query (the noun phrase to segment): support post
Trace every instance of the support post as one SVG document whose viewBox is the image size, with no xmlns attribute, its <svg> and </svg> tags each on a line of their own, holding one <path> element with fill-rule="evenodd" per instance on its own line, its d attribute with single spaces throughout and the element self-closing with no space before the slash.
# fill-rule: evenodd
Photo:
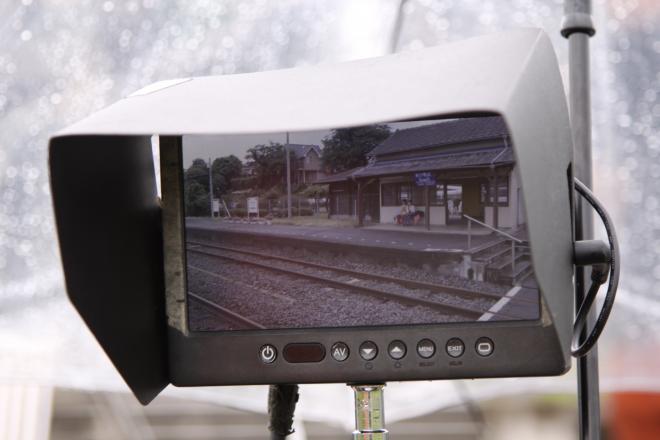
<svg viewBox="0 0 660 440">
<path fill-rule="evenodd" d="M 214 217 L 213 206 L 213 192 L 212 171 L 212 165 L 211 158 L 209 158 L 208 163 L 209 175 L 208 173 L 209 181 L 209 195 L 210 213 L 210 217 L 213 218 Z"/>
<path fill-rule="evenodd" d="M 428 232 L 430 229 L 430 186 L 426 185 L 428 186 L 425 186 L 425 211 L 424 215 L 425 219 L 425 225 Z"/>
<path fill-rule="evenodd" d="M 384 405 L 383 392 L 384 384 L 377 385 L 356 385 L 352 386 L 354 391 L 355 409 L 355 421 L 356 429 L 353 433 L 353 440 L 388 440 L 388 432 L 385 428 L 384 423 Z"/>
<path fill-rule="evenodd" d="M 514 281 L 515 275 L 515 262 L 516 258 L 515 247 L 515 241 L 511 239 L 511 262 L 512 278 L 512 282 Z"/>
<path fill-rule="evenodd" d="M 470 250 L 471 248 L 472 230 L 471 232 L 472 225 L 472 221 L 468 217 L 467 222 L 468 220 L 467 227 L 467 250 Z"/>
<path fill-rule="evenodd" d="M 291 180 L 291 171 L 289 141 L 289 131 L 286 134 L 286 144 L 285 148 L 286 160 L 286 179 L 287 185 L 287 217 L 290 219 L 292 216 L 292 209 Z"/>
<path fill-rule="evenodd" d="M 357 183 L 356 207 L 356 214 L 358 218 L 358 226 L 362 227 L 363 225 L 363 213 L 362 215 L 363 207 L 362 199 L 363 193 L 363 187 L 362 182 L 358 180 Z"/>
<path fill-rule="evenodd" d="M 561 33 L 569 42 L 569 95 L 570 115 L 574 146 L 574 175 L 591 188 L 592 184 L 591 151 L 590 75 L 589 38 L 596 34 L 591 15 L 591 0 L 564 0 L 565 11 Z M 597 348 L 595 344 L 593 348 L 586 356 L 577 359 L 579 424 L 579 439 L 600 440 L 600 413 L 598 357 Z M 583 208 L 582 203 L 578 197 L 575 213 L 575 240 L 593 239 L 593 231 L 591 211 Z M 576 292 L 575 296 L 576 308 L 583 302 L 585 295 L 585 287 L 589 281 L 583 268 L 578 267 L 575 276 Z M 595 311 L 591 310 L 587 324 L 581 337 L 586 337 L 587 327 L 591 327 L 595 318 Z"/>
</svg>

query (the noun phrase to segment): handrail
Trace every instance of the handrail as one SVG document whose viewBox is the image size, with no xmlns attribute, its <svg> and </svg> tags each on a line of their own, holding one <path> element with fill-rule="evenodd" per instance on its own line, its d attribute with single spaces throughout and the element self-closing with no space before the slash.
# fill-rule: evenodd
<svg viewBox="0 0 660 440">
<path fill-rule="evenodd" d="M 516 243 L 521 244 L 525 243 L 525 241 L 517 238 L 505 232 L 499 230 L 485 223 L 471 217 L 467 215 L 463 214 L 463 217 L 478 224 L 487 228 L 499 234 L 504 236 L 509 239 L 516 242 Z"/>
</svg>

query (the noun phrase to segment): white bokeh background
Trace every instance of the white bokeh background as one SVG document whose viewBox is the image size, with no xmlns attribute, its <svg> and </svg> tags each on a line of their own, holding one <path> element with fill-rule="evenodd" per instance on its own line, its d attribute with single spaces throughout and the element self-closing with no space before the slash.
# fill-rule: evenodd
<svg viewBox="0 0 660 440">
<path fill-rule="evenodd" d="M 567 43 L 559 34 L 563 6 L 559 0 L 410 0 L 404 3 L 400 37 L 394 46 L 391 42 L 400 0 L 278 1 L 145 0 L 123 1 L 22 0 L 0 3 L 0 382 L 23 382 L 90 389 L 127 390 L 124 384 L 66 299 L 54 227 L 47 172 L 47 141 L 54 132 L 154 81 L 179 77 L 240 73 L 338 61 L 386 54 L 392 49 L 406 51 L 514 27 L 526 26 L 541 27 L 552 37 L 565 78 L 567 71 Z M 592 40 L 594 172 L 596 192 L 612 212 L 619 234 L 623 263 L 621 286 L 615 311 L 601 343 L 601 382 L 604 390 L 639 389 L 660 391 L 660 195 L 660 3 L 654 0 L 594 0 L 597 34 Z M 387 393 L 389 420 L 411 416 L 456 402 L 462 398 L 449 382 L 389 385 Z M 344 385 L 303 386 L 299 415 L 352 424 L 352 397 Z M 489 398 L 508 393 L 574 392 L 574 375 L 557 378 L 470 381 L 468 389 L 474 398 Z M 167 392 L 257 410 L 265 409 L 265 387 L 180 390 L 169 388 Z M 326 411 L 331 400 L 336 411 Z"/>
</svg>

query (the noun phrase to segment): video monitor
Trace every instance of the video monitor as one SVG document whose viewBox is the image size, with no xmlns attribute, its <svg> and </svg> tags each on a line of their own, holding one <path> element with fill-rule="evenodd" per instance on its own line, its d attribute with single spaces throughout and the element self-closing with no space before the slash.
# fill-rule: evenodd
<svg viewBox="0 0 660 440">
<path fill-rule="evenodd" d="M 524 196 L 512 139 L 502 116 L 486 116 L 394 122 L 312 131 L 228 135 L 182 136 L 181 168 L 184 217 L 187 320 L 189 332 L 238 332 L 270 330 L 406 326 L 482 322 L 536 321 L 541 317 L 541 297 L 535 276 L 527 227 Z"/>
</svg>

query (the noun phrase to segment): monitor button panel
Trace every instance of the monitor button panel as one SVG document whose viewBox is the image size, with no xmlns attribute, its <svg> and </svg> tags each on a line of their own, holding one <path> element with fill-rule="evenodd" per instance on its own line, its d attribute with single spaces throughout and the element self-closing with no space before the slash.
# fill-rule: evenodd
<svg viewBox="0 0 660 440">
<path fill-rule="evenodd" d="M 370 340 L 365 340 L 356 347 L 353 352 L 349 344 L 341 341 L 334 342 L 327 347 L 323 344 L 315 342 L 293 343 L 285 345 L 282 351 L 282 356 L 284 361 L 291 364 L 304 363 L 318 363 L 326 360 L 326 351 L 329 350 L 331 360 L 337 363 L 343 363 L 351 358 L 352 354 L 356 353 L 359 360 L 369 362 L 378 359 L 380 349 L 379 345 Z M 461 338 L 453 337 L 442 341 L 425 338 L 419 340 L 412 344 L 414 348 L 413 352 L 409 354 L 407 344 L 403 340 L 395 339 L 386 344 L 387 359 L 398 361 L 408 358 L 415 358 L 419 360 L 431 359 L 438 355 L 453 359 L 461 358 L 466 353 L 466 345 Z M 484 336 L 478 338 L 474 343 L 474 351 L 479 357 L 486 358 L 493 354 L 495 347 L 493 340 Z M 259 349 L 259 358 L 263 364 L 273 364 L 278 358 L 278 349 L 273 344 L 264 344 Z M 445 349 L 439 353 L 436 349 L 437 343 Z"/>
</svg>

